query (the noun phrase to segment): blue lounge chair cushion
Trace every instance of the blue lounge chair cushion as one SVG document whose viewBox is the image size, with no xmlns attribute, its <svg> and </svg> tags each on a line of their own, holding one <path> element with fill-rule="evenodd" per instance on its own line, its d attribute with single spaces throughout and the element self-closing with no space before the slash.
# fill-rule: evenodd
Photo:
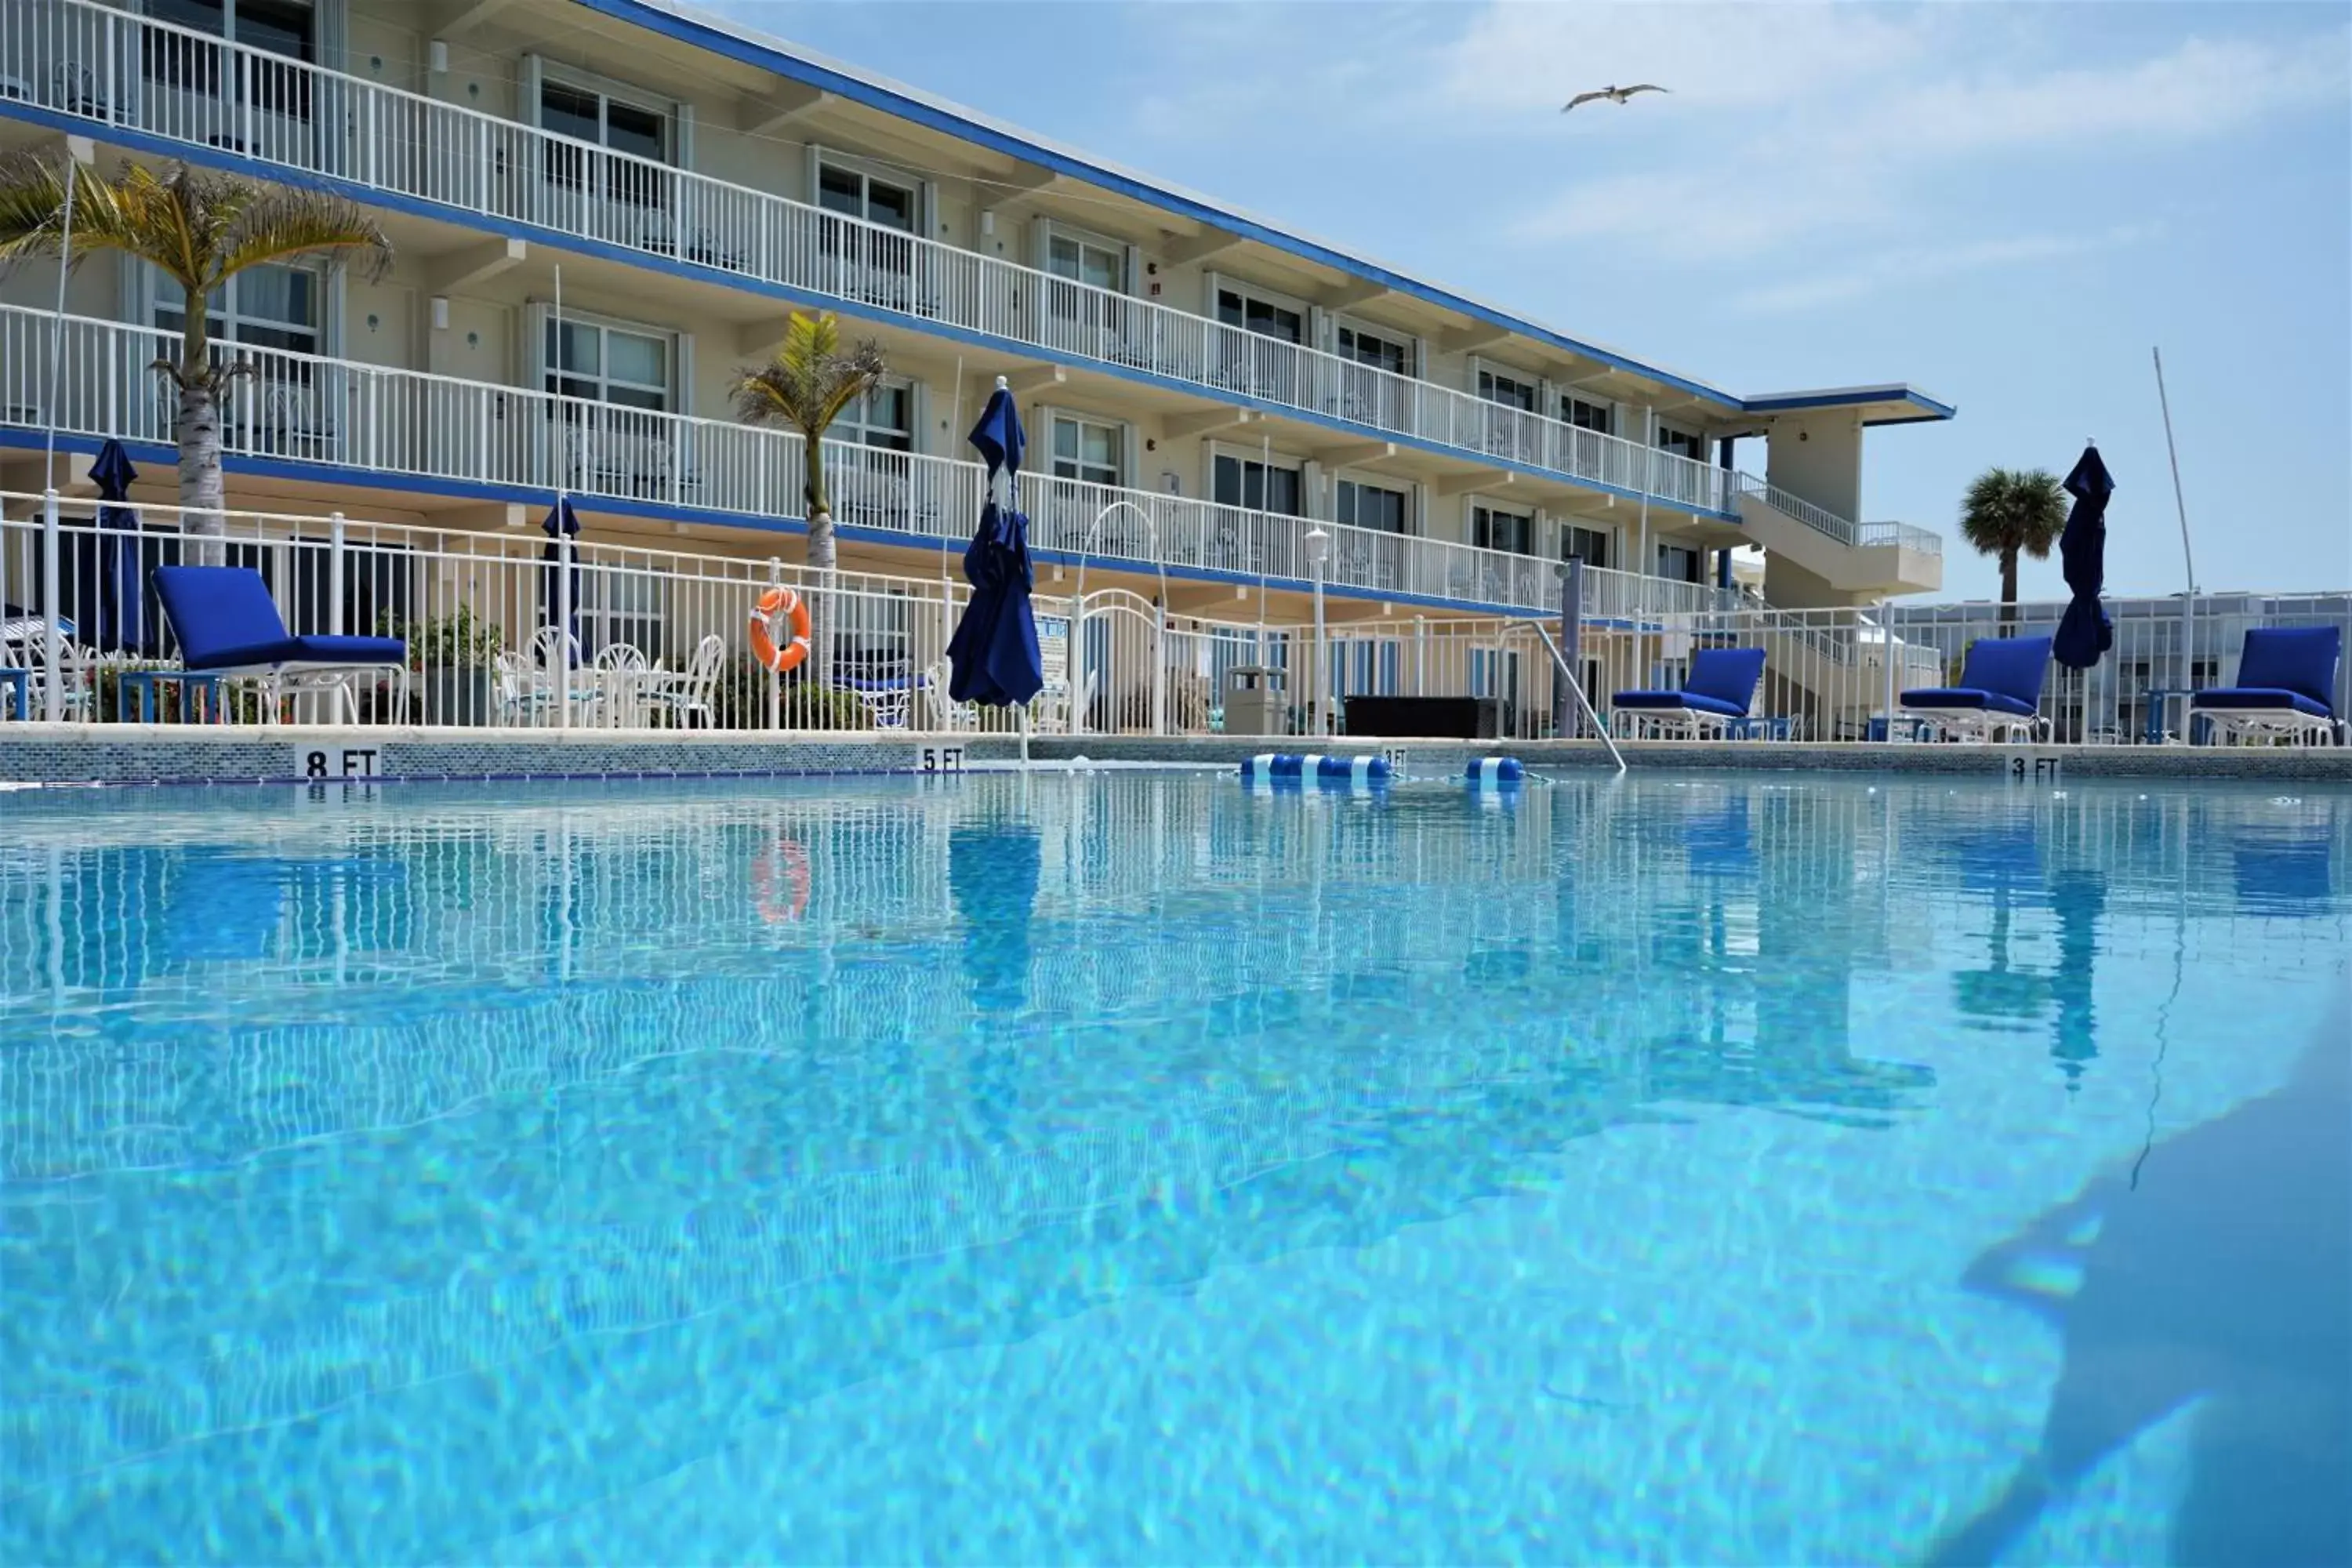
<svg viewBox="0 0 2352 1568">
<path fill-rule="evenodd" d="M 2029 717 L 2036 712 L 2035 705 L 2003 693 L 1974 689 L 1914 689 L 1900 693 L 1903 707 L 1918 710 L 1978 710 Z"/>
<path fill-rule="evenodd" d="M 184 657 L 183 667 L 192 670 L 216 668 L 225 669 L 292 666 L 352 667 L 394 666 L 405 662 L 405 647 L 402 640 L 374 637 L 311 635 L 282 637 L 271 642 L 219 650 L 200 660 Z"/>
<path fill-rule="evenodd" d="M 2287 709 L 2332 720 L 2335 677 L 2340 656 L 2340 631 L 2336 626 L 2254 629 L 2246 634 L 2235 687 L 2198 691 L 2192 699 L 2192 707 L 2237 710 Z"/>
<path fill-rule="evenodd" d="M 1693 658 L 1684 688 L 1679 690 L 1639 690 L 1616 693 L 1613 700 L 1618 707 L 1651 710 L 1685 710 L 1728 718 L 1746 718 L 1767 659 L 1764 648 L 1703 648 Z"/>
<path fill-rule="evenodd" d="M 1706 648 L 1695 655 L 1684 685 L 1685 694 L 1726 706 L 1701 710 L 1746 717 L 1765 666 L 1767 655 L 1762 647 Z"/>
<path fill-rule="evenodd" d="M 2195 693 L 2192 705 L 2200 710 L 2294 711 L 2324 719 L 2334 717 L 2328 706 L 2299 692 L 2282 689 L 2241 687 L 2203 690 Z"/>
<path fill-rule="evenodd" d="M 1904 707 L 1927 710 L 1971 710 L 2023 716 L 2035 714 L 2052 652 L 2052 637 L 2042 637 L 1979 639 L 1969 648 L 1958 682 L 1952 688 L 1908 689 L 1900 695 Z"/>
<path fill-rule="evenodd" d="M 1613 700 L 1615 706 L 1625 709 L 1679 710 L 1686 710 L 1730 718 L 1746 717 L 1746 708 L 1693 691 L 1682 690 L 1636 690 L 1615 693 Z"/>
<path fill-rule="evenodd" d="M 170 566 L 157 568 L 152 575 L 156 592 L 180 645 L 183 667 L 190 670 L 280 668 L 290 666 L 352 667 L 398 665 L 406 662 L 405 643 L 396 638 L 315 635 L 289 636 L 260 574 L 246 567 Z"/>
</svg>

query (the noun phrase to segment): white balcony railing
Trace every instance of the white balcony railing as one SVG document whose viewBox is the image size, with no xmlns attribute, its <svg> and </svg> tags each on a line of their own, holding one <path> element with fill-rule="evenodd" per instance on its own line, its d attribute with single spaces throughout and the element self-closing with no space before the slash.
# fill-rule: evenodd
<svg viewBox="0 0 2352 1568">
<path fill-rule="evenodd" d="M 464 484 L 553 491 L 760 518 L 799 518 L 803 510 L 802 442 L 788 433 L 246 345 L 220 345 L 243 363 L 222 411 L 225 449 L 233 454 Z M 1307 520 L 1154 492 L 1024 475 L 1022 503 L 1033 519 L 1033 549 L 1151 568 L 1192 569 L 1284 585 L 1307 582 Z M 1334 542 L 1325 578 L 1334 587 L 1516 610 L 1556 611 L 1560 589 L 1548 560 L 1325 522 Z M 169 445 L 173 438 L 175 403 L 151 363 L 178 350 L 176 334 L 83 318 L 65 317 L 57 426 L 65 433 Z M 827 445 L 828 486 L 836 522 L 931 543 L 967 537 L 981 505 L 984 474 L 977 463 L 843 444 Z M 0 306 L 0 424 L 45 429 L 54 316 L 25 307 Z M 1718 608 L 1717 589 L 1598 570 L 1586 572 L 1588 614 L 1616 616 Z"/>
<path fill-rule="evenodd" d="M 1855 523 L 1755 476 L 1741 473 L 1738 477 L 1741 493 L 1755 496 L 1776 510 L 1819 532 L 1849 546 L 1863 547 L 1895 545 L 1918 553 L 1941 557 L 1942 538 L 1933 531 L 1905 523 L 1887 521 Z"/>
<path fill-rule="evenodd" d="M 1087 360 L 1637 494 L 1696 512 L 1727 513 L 1736 507 L 1732 471 L 1179 310 L 654 162 L 80 0 L 13 0 L 0 10 L 0 115 L 12 99 L 61 113 L 672 259 L 827 299 L 857 314 L 890 313 L 983 334 L 1013 345 Z"/>
</svg>

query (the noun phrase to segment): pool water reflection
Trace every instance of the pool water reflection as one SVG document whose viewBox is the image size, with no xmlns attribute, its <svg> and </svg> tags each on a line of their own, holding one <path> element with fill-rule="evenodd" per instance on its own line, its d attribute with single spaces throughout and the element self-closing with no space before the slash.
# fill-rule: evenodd
<svg viewBox="0 0 2352 1568">
<path fill-rule="evenodd" d="M 14 795 L 0 825 L 0 1545 L 7 1561 L 2326 1561 L 2345 1558 L 2352 1020 L 2352 795 L 1783 777 L 1574 781 L 1498 798 L 1420 786 L 1375 796 L 1249 793 L 1228 779 L 1136 775 L 761 784 Z"/>
</svg>

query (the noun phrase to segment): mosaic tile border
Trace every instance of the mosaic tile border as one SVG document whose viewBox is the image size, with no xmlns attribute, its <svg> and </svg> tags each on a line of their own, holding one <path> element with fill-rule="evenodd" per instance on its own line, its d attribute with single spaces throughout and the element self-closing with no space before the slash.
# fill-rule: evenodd
<svg viewBox="0 0 2352 1568">
<path fill-rule="evenodd" d="M 1009 763 L 1019 756 L 1018 738 L 1004 735 L 769 736 L 754 732 L 701 732 L 639 738 L 593 731 L 394 730 L 292 727 L 208 732 L 197 727 L 12 723 L 0 726 L 0 784 L 67 785 L 310 784 L 324 782 L 521 782 L 719 779 L 926 773 Z M 1763 742 L 1622 743 L 1631 768 L 1998 775 L 2020 767 L 2078 777 L 2276 780 L 2352 784 L 2352 748 L 2035 746 L 1925 744 L 1883 747 Z M 1033 736 L 1029 754 L 1040 763 L 1234 764 L 1261 752 L 1313 750 L 1309 738 Z M 1471 758 L 1500 754 L 1549 768 L 1607 768 L 1608 752 L 1596 742 L 1480 742 L 1331 738 L 1319 748 L 1334 754 L 1390 753 L 1413 774 L 1458 773 Z"/>
</svg>

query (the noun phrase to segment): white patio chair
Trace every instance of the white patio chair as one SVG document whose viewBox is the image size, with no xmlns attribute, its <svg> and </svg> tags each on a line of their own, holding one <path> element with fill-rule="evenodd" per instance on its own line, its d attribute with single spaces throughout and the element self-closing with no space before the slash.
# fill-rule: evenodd
<svg viewBox="0 0 2352 1568">
<path fill-rule="evenodd" d="M 612 643 L 598 651 L 591 668 L 595 695 L 594 721 L 610 727 L 635 728 L 642 723 L 642 696 L 651 673 L 644 653 L 629 644 Z"/>
<path fill-rule="evenodd" d="M 971 731 L 980 728 L 977 705 L 953 700 L 947 692 L 950 671 L 946 660 L 933 663 L 922 672 L 922 693 L 926 727 L 934 731 Z"/>
<path fill-rule="evenodd" d="M 535 703 L 551 721 L 558 708 L 560 689 L 567 684 L 574 723 L 586 722 L 593 715 L 599 698 L 594 670 L 578 662 L 579 642 L 554 626 L 541 626 L 529 644 L 527 673 L 535 695 Z M 572 663 L 567 682 L 559 680 L 568 648 Z"/>
<path fill-rule="evenodd" d="M 717 634 L 709 634 L 701 638 L 684 669 L 675 672 L 653 670 L 644 689 L 644 699 L 649 710 L 666 715 L 671 727 L 689 728 L 698 715 L 702 728 L 715 728 L 713 692 L 726 657 L 726 643 Z"/>
</svg>

